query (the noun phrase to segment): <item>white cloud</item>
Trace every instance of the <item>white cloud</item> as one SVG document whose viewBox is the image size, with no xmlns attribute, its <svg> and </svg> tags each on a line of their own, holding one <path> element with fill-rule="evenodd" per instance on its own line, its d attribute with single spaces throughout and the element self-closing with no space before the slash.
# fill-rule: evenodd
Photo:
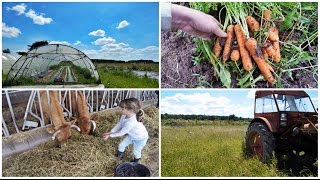
<svg viewBox="0 0 320 180">
<path fill-rule="evenodd" d="M 78 40 L 72 45 L 80 45 L 81 43 L 82 42 Z"/>
<path fill-rule="evenodd" d="M 98 54 L 98 51 L 94 50 L 83 50 L 81 51 L 87 55 L 87 56 L 91 55 L 95 55 Z"/>
<path fill-rule="evenodd" d="M 34 10 L 30 9 L 25 15 L 33 20 L 33 23 L 35 24 L 42 25 L 49 24 L 54 20 L 51 18 L 42 17 L 46 14 L 41 13 L 39 16 Z"/>
<path fill-rule="evenodd" d="M 109 44 L 102 45 L 100 50 L 96 51 L 96 53 L 92 53 L 90 54 L 90 58 L 104 59 L 123 60 L 127 60 L 125 61 L 132 60 L 139 60 L 141 59 L 158 61 L 159 56 L 159 52 L 155 53 L 151 53 L 145 52 L 145 51 L 143 47 L 142 50 L 138 49 L 135 49 L 124 43 L 113 43 Z M 139 54 L 134 52 L 139 51 L 144 52 Z"/>
<path fill-rule="evenodd" d="M 254 99 L 255 98 L 255 94 L 256 90 L 252 89 L 248 91 L 247 97 L 250 99 Z"/>
<path fill-rule="evenodd" d="M 102 46 L 100 51 L 102 52 L 106 52 L 111 53 L 111 52 L 122 53 L 127 53 L 132 51 L 134 49 L 128 46 L 130 45 L 124 43 L 120 43 L 116 44 L 112 43 L 110 44 L 106 44 Z"/>
<path fill-rule="evenodd" d="M 18 15 L 25 14 L 25 16 L 32 19 L 34 24 L 41 25 L 50 24 L 53 20 L 52 18 L 48 17 L 44 17 L 45 14 L 41 12 L 39 16 L 34 10 L 30 9 L 29 10 L 27 13 L 25 13 L 26 9 L 27 6 L 23 3 L 18 5 L 11 7 L 13 8 L 7 7 L 7 10 L 17 11 Z"/>
<path fill-rule="evenodd" d="M 159 57 L 159 48 L 156 46 L 149 46 L 142 48 L 138 49 L 130 47 L 130 45 L 125 43 L 119 42 L 121 43 L 116 43 L 116 40 L 111 37 L 101 37 L 91 43 L 97 46 L 100 46 L 100 48 L 101 49 L 97 50 L 97 53 L 91 54 L 90 58 L 105 59 L 124 60 L 128 61 L 129 60 L 138 60 L 142 59 L 147 60 L 151 60 L 158 61 Z"/>
<path fill-rule="evenodd" d="M 49 44 L 61 44 L 70 45 L 68 46 L 72 45 L 68 42 L 66 41 L 50 41 Z"/>
<path fill-rule="evenodd" d="M 88 34 L 89 35 L 93 36 L 97 36 L 104 37 L 105 35 L 105 31 L 100 29 L 99 30 L 93 31 Z"/>
<path fill-rule="evenodd" d="M 12 10 L 17 12 L 18 14 L 19 15 L 24 14 L 26 9 L 26 5 L 23 3 L 18 5 L 11 7 L 13 8 L 7 7 L 7 10 Z"/>
<path fill-rule="evenodd" d="M 201 93 L 186 94 L 178 93 L 172 96 L 166 97 L 161 100 L 161 107 L 162 113 L 177 114 L 186 114 L 209 115 L 220 115 L 227 116 L 232 114 L 243 117 L 248 117 L 252 116 L 253 112 L 253 104 L 245 106 L 241 104 L 234 104 L 228 97 L 222 96 L 214 96 L 207 92 L 199 92 Z"/>
<path fill-rule="evenodd" d="M 110 37 L 103 37 L 101 38 L 100 38 L 93 42 L 94 45 L 101 45 L 112 44 L 116 42 L 116 40 Z"/>
<path fill-rule="evenodd" d="M 119 29 L 123 28 L 129 25 L 130 23 L 125 20 L 121 21 L 118 26 L 118 27 L 115 28 Z"/>
<path fill-rule="evenodd" d="M 172 112 L 177 111 L 184 114 L 215 114 L 216 111 L 225 111 L 225 108 L 229 105 L 231 101 L 229 98 L 223 97 L 215 97 L 211 95 L 208 93 L 203 93 L 183 94 L 179 93 L 171 97 L 167 97 L 162 100 L 162 102 L 167 102 L 165 103 L 172 105 L 168 107 L 162 106 L 163 109 L 166 109 Z"/>
<path fill-rule="evenodd" d="M 147 47 L 135 50 L 134 53 L 138 54 L 153 53 L 159 53 L 159 47 L 155 46 L 147 46 Z"/>
<path fill-rule="evenodd" d="M 14 27 L 10 27 L 5 24 L 7 23 L 2 22 L 2 36 L 5 37 L 9 38 L 18 37 L 21 32 L 18 28 Z"/>
</svg>

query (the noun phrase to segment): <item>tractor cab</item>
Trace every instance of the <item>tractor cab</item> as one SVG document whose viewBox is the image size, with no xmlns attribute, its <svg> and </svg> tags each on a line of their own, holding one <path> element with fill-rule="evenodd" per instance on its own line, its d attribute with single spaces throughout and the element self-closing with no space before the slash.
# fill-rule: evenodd
<svg viewBox="0 0 320 180">
<path fill-rule="evenodd" d="M 269 128 L 271 132 L 280 134 L 284 132 L 291 127 L 300 127 L 303 129 L 311 132 L 317 129 L 318 123 L 318 119 L 317 112 L 308 94 L 303 91 L 257 91 L 255 96 L 255 100 L 254 119 L 264 121 Z"/>
</svg>

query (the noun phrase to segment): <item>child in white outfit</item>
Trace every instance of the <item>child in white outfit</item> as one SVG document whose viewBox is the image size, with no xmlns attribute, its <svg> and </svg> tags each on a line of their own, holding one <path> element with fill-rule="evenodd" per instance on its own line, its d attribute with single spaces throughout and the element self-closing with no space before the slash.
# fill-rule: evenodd
<svg viewBox="0 0 320 180">
<path fill-rule="evenodd" d="M 146 143 L 149 137 L 146 129 L 142 122 L 144 114 L 143 110 L 141 108 L 140 101 L 135 98 L 124 99 L 122 102 L 121 100 L 119 107 L 121 108 L 121 114 L 120 121 L 113 127 L 111 131 L 103 134 L 104 141 L 110 137 L 112 138 L 127 135 L 121 142 L 118 147 L 118 151 L 116 155 L 120 160 L 123 157 L 125 149 L 128 145 L 133 144 L 133 150 L 134 158 L 131 162 L 138 162 L 141 158 L 141 154 L 142 150 Z"/>
</svg>

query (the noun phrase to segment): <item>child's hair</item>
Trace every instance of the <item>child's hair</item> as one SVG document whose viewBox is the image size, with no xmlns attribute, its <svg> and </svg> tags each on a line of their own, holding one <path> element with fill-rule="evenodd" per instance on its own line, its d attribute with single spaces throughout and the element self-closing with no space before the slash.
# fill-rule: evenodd
<svg viewBox="0 0 320 180">
<path fill-rule="evenodd" d="M 144 116 L 144 112 L 141 108 L 141 104 L 139 100 L 135 98 L 127 98 L 129 99 L 125 99 L 120 102 L 119 106 L 128 110 L 130 110 L 134 112 L 135 113 L 136 113 L 137 120 L 140 122 L 143 122 Z"/>
</svg>

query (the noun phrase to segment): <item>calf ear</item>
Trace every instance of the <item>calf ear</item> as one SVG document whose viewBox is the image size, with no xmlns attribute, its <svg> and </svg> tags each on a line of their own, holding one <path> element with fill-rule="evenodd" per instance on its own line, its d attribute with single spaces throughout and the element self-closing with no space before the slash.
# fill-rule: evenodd
<svg viewBox="0 0 320 180">
<path fill-rule="evenodd" d="M 53 128 L 46 128 L 46 131 L 51 134 L 53 134 L 55 131 L 55 129 Z"/>
</svg>

